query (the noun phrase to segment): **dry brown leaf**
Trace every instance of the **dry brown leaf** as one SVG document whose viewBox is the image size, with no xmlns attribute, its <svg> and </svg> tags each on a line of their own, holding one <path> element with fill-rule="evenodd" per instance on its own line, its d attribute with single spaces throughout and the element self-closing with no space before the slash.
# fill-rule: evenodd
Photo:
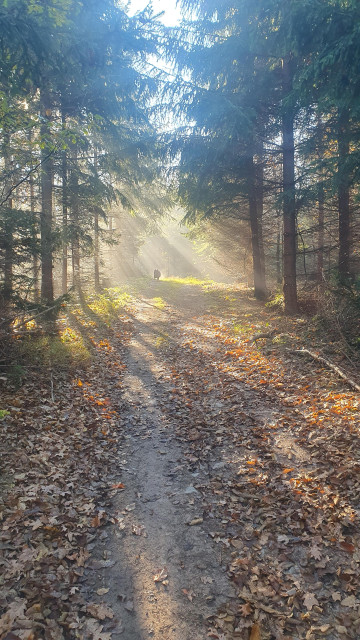
<svg viewBox="0 0 360 640">
<path fill-rule="evenodd" d="M 167 577 L 167 570 L 165 566 L 163 569 L 162 569 L 157 573 L 153 575 L 153 578 L 154 582 L 163 582 Z"/>
<path fill-rule="evenodd" d="M 102 603 L 100 604 L 92 603 L 88 605 L 87 606 L 87 612 L 95 618 L 99 620 L 105 620 L 103 619 L 108 618 L 112 619 L 114 617 L 114 613 L 111 608 L 106 605 Z"/>
<path fill-rule="evenodd" d="M 241 612 L 244 617 L 251 615 L 252 611 L 252 607 L 250 603 L 248 602 L 240 606 Z"/>
<path fill-rule="evenodd" d="M 125 485 L 124 484 L 120 482 L 121 483 L 118 483 L 111 485 L 111 489 L 125 490 L 123 489 L 125 489 Z"/>
<path fill-rule="evenodd" d="M 357 606 L 358 602 L 355 597 L 356 596 L 352 595 L 347 597 L 341 601 L 341 605 L 343 606 L 355 608 Z"/>
<path fill-rule="evenodd" d="M 313 593 L 306 593 L 303 599 L 304 603 L 304 604 L 308 610 L 311 610 L 313 606 L 318 605 L 319 603 L 317 599 Z"/>
<path fill-rule="evenodd" d="M 260 627 L 258 623 L 255 623 L 252 628 L 251 631 L 249 640 L 261 640 L 261 636 Z"/>
<path fill-rule="evenodd" d="M 314 543 L 310 548 L 310 556 L 317 560 L 321 560 L 322 555 L 321 554 L 320 548 Z"/>
<path fill-rule="evenodd" d="M 107 632 L 103 632 L 103 626 L 96 620 L 91 618 L 86 621 L 84 628 L 86 635 L 85 637 L 92 636 L 92 640 L 111 640 L 112 633 Z"/>
</svg>

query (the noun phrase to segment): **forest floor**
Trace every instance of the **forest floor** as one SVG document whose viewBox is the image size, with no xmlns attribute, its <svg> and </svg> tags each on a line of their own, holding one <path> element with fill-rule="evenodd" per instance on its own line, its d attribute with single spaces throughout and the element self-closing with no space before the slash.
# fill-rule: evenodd
<svg viewBox="0 0 360 640">
<path fill-rule="evenodd" d="M 0 548 L 1 583 L 0 590 L 0 636 L 2 640 L 64 640 L 76 637 L 85 640 L 202 640 L 206 638 L 256 640 L 343 640 L 360 638 L 360 520 L 359 395 L 327 369 L 292 352 L 299 347 L 319 348 L 321 332 L 304 318 L 287 319 L 260 305 L 239 287 L 173 280 L 147 283 L 137 290 L 109 329 L 79 313 L 76 323 L 92 354 L 90 363 L 72 374 L 54 365 L 30 368 L 16 392 L 4 375 L 0 409 L 9 411 L 0 424 L 3 459 Z"/>
</svg>

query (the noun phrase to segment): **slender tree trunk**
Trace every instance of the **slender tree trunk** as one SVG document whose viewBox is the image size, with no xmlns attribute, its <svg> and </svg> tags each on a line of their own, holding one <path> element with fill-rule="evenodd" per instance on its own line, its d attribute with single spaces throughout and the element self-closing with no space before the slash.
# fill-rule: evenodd
<svg viewBox="0 0 360 640">
<path fill-rule="evenodd" d="M 259 157 L 259 163 L 256 169 L 256 190 L 257 208 L 259 232 L 260 259 L 261 265 L 261 273 L 263 274 L 264 284 L 264 290 L 266 295 L 266 269 L 264 245 L 263 232 L 263 223 L 264 201 L 264 176 L 263 153 L 263 145 L 261 142 L 261 147 Z"/>
<path fill-rule="evenodd" d="M 296 211 L 295 188 L 295 164 L 294 159 L 295 155 L 294 136 L 294 117 L 291 107 L 283 105 L 282 128 L 283 160 L 283 285 L 285 308 L 285 313 L 292 316 L 298 312 L 297 288 L 296 273 Z M 292 89 L 292 66 L 290 57 L 283 60 L 282 74 L 283 78 L 283 95 L 285 99 L 290 93 Z"/>
<path fill-rule="evenodd" d="M 94 279 L 95 291 L 98 292 L 100 291 L 100 266 L 99 243 L 99 215 L 97 209 L 94 214 Z M 94 165 L 96 176 L 97 174 L 97 148 L 95 144 L 94 151 Z"/>
<path fill-rule="evenodd" d="M 280 217 L 278 217 L 277 224 L 277 231 L 276 254 L 276 274 L 277 284 L 280 285 L 282 281 L 282 243 L 281 222 Z"/>
<path fill-rule="evenodd" d="M 34 181 L 33 174 L 31 174 L 29 179 L 30 191 L 30 205 L 32 225 L 32 233 L 33 247 L 32 264 L 33 280 L 34 302 L 38 303 L 40 300 L 39 273 L 39 258 L 37 250 L 38 233 L 37 230 L 38 223 L 36 210 L 35 203 L 35 194 Z"/>
<path fill-rule="evenodd" d="M 252 246 L 253 267 L 254 279 L 254 294 L 257 299 L 264 299 L 266 296 L 266 288 L 264 268 L 262 258 L 261 243 L 262 245 L 261 225 L 259 225 L 259 221 L 256 194 L 256 171 L 253 157 L 250 157 L 248 165 L 248 189 L 249 211 Z"/>
<path fill-rule="evenodd" d="M 321 182 L 318 187 L 318 243 L 317 266 L 317 280 L 320 286 L 322 286 L 324 281 L 324 188 Z"/>
<path fill-rule="evenodd" d="M 68 231 L 68 173 L 67 150 L 65 148 L 62 152 L 61 170 L 62 176 L 62 230 L 63 234 L 62 245 L 62 294 L 65 295 L 68 289 L 68 239 L 67 237 Z M 62 127 L 64 131 L 66 127 L 66 116 L 63 111 L 62 116 Z"/>
<path fill-rule="evenodd" d="M 347 167 L 347 163 L 349 152 L 349 142 L 348 138 L 349 118 L 348 110 L 344 109 L 339 113 L 338 130 L 338 198 L 339 220 L 339 254 L 338 263 L 339 275 L 341 279 L 346 280 L 350 277 L 350 182 Z"/>
<path fill-rule="evenodd" d="M 53 254 L 52 227 L 53 207 L 52 203 L 53 189 L 53 170 L 51 136 L 49 125 L 51 121 L 51 113 L 52 105 L 49 91 L 46 89 L 41 90 L 41 114 L 43 122 L 41 126 L 41 134 L 44 147 L 41 152 L 42 165 L 41 168 L 41 199 L 42 203 L 40 221 L 41 243 L 41 273 L 42 277 L 41 286 L 41 297 L 44 302 L 52 302 L 54 298 L 53 281 Z"/>
<path fill-rule="evenodd" d="M 38 241 L 38 219 L 36 211 L 35 185 L 33 172 L 29 177 L 30 203 L 31 218 L 32 240 L 33 245 L 32 254 L 33 291 L 34 302 L 39 304 L 40 298 L 39 275 L 39 259 L 37 243 Z M 32 143 L 32 132 L 30 129 L 28 136 L 30 147 Z M 32 161 L 30 165 L 34 165 Z"/>
<path fill-rule="evenodd" d="M 13 234 L 13 221 L 12 216 L 13 200 L 10 196 L 4 206 L 4 274 L 3 297 L 3 306 L 5 310 L 9 307 L 13 292 L 13 245 L 14 241 Z M 5 131 L 3 145 L 3 151 L 5 174 L 5 193 L 11 188 L 11 171 L 12 167 L 10 145 L 10 134 Z"/>
<path fill-rule="evenodd" d="M 71 173 L 71 211 L 72 233 L 72 265 L 73 285 L 78 292 L 80 288 L 80 255 L 79 232 L 79 212 L 78 189 L 77 164 L 77 150 L 74 150 Z"/>
<path fill-rule="evenodd" d="M 319 291 L 320 293 L 324 283 L 324 211 L 325 199 L 324 188 L 322 180 L 323 176 L 323 171 L 321 171 L 319 176 L 318 193 L 318 226 L 317 249 L 317 280 L 319 287 Z M 323 125 L 320 114 L 319 116 L 317 125 L 319 144 L 318 153 L 320 162 L 322 159 L 324 154 Z"/>
<path fill-rule="evenodd" d="M 79 297 L 81 304 L 85 306 L 85 301 L 81 283 L 80 252 L 80 243 L 79 196 L 78 171 L 77 146 L 75 146 L 72 161 L 72 166 L 70 174 L 70 189 L 71 215 L 72 237 L 71 243 L 72 255 L 72 265 L 73 285 Z"/>
</svg>

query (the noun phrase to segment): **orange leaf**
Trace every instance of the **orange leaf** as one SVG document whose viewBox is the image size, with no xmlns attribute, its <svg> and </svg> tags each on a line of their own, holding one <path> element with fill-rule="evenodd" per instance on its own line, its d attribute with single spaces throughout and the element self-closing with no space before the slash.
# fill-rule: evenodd
<svg viewBox="0 0 360 640">
<path fill-rule="evenodd" d="M 249 616 L 252 612 L 252 607 L 250 603 L 248 602 L 240 606 L 242 614 L 244 617 Z"/>
<path fill-rule="evenodd" d="M 256 622 L 252 627 L 249 640 L 261 640 L 260 627 Z"/>
<path fill-rule="evenodd" d="M 111 488 L 114 489 L 125 489 L 125 485 L 124 484 L 120 482 L 120 483 L 115 484 L 111 485 Z"/>
<path fill-rule="evenodd" d="M 282 471 L 283 474 L 287 474 L 293 471 L 295 469 L 293 468 L 287 468 Z"/>
</svg>

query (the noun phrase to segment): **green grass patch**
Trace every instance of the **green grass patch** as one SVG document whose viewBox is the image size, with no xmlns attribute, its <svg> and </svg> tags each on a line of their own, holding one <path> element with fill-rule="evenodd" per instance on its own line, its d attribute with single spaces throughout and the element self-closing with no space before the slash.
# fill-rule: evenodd
<svg viewBox="0 0 360 640">
<path fill-rule="evenodd" d="M 200 286 L 202 287 L 215 284 L 213 280 L 205 279 L 200 279 L 190 276 L 182 278 L 178 277 L 172 277 L 162 278 L 160 282 L 165 282 L 170 284 L 179 285 L 187 285 Z"/>
<path fill-rule="evenodd" d="M 109 326 L 115 321 L 121 309 L 126 307 L 130 303 L 132 299 L 130 294 L 122 288 L 118 287 L 106 289 L 100 294 L 94 294 L 88 298 L 87 303 L 91 311 L 100 319 Z"/>
<path fill-rule="evenodd" d="M 166 307 L 166 304 L 164 300 L 160 297 L 156 297 L 152 298 L 152 304 L 157 308 L 162 310 L 163 309 Z"/>
<path fill-rule="evenodd" d="M 29 336 L 18 342 L 16 348 L 16 354 L 18 362 L 17 366 L 24 367 L 28 366 L 49 367 L 54 367 L 65 370 L 69 369 L 86 367 L 91 362 L 91 354 L 84 344 L 82 336 L 77 332 L 67 326 L 58 336 L 43 336 L 36 338 Z"/>
</svg>

